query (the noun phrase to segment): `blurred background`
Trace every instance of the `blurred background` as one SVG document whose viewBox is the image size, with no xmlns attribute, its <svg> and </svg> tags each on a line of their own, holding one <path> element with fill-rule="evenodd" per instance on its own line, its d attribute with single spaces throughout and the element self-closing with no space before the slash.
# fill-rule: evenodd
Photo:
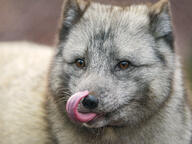
<svg viewBox="0 0 192 144">
<path fill-rule="evenodd" d="M 63 0 L 4 0 L 0 0 L 0 41 L 15 41 L 26 40 L 42 44 L 53 46 L 55 45 L 56 37 L 58 29 L 58 24 L 60 16 Z M 191 81 L 192 83 L 192 21 L 192 0 L 186 0 L 183 1 L 179 0 L 170 0 L 173 19 L 174 30 L 176 42 L 175 43 L 177 53 L 182 56 L 182 61 L 184 64 L 185 79 L 189 82 L 189 87 L 192 88 Z M 154 2 L 158 0 L 94 0 L 98 2 L 125 6 L 131 3 Z"/>
</svg>

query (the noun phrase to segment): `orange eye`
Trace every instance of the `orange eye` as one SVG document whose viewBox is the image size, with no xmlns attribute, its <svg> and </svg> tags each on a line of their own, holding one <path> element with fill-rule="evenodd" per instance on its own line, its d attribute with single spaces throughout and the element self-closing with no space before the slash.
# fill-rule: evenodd
<svg viewBox="0 0 192 144">
<path fill-rule="evenodd" d="M 127 69 L 129 66 L 129 62 L 127 61 L 123 61 L 119 63 L 119 68 L 123 70 Z"/>
<path fill-rule="evenodd" d="M 86 67 L 85 66 L 85 61 L 82 59 L 77 59 L 75 62 L 76 66 L 80 68 Z"/>
</svg>

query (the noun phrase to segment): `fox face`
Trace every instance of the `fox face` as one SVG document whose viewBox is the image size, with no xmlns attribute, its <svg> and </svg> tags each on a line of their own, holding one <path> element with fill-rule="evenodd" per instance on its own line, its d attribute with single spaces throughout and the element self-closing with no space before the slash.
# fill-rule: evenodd
<svg viewBox="0 0 192 144">
<path fill-rule="evenodd" d="M 84 91 L 88 91 L 89 99 L 78 101 L 78 113 L 93 113 L 97 116 L 92 120 L 80 123 L 87 127 L 94 128 L 98 128 L 106 126 L 124 126 L 135 127 L 148 120 L 156 113 L 161 110 L 168 100 L 172 93 L 172 80 L 174 69 L 174 53 L 171 20 L 167 1 L 161 1 L 153 5 L 133 5 L 125 7 L 112 6 L 91 2 L 86 2 L 82 0 L 67 0 L 64 5 L 65 6 L 59 37 L 60 38 L 50 71 L 50 77 L 49 82 L 50 92 L 54 98 L 62 115 L 65 116 L 67 115 L 65 108 L 68 100 L 73 94 Z"/>
</svg>

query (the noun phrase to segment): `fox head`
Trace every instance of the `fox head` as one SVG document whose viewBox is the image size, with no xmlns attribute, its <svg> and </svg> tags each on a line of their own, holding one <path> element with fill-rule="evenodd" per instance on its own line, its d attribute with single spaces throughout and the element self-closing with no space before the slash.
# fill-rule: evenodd
<svg viewBox="0 0 192 144">
<path fill-rule="evenodd" d="M 125 126 L 134 127 L 150 119 L 156 113 L 161 110 L 169 99 L 172 93 L 172 88 L 174 68 L 175 63 L 173 41 L 172 27 L 168 1 L 162 0 L 152 5 L 146 4 L 132 5 L 125 7 L 114 6 L 80 0 L 66 0 L 64 4 L 64 12 L 62 16 L 62 22 L 59 35 L 59 41 L 50 71 L 50 77 L 49 82 L 50 92 L 57 103 L 61 113 L 64 117 L 66 114 L 65 105 L 70 96 L 80 91 L 88 91 L 98 100 L 98 105 L 93 108 L 83 108 L 81 101 L 79 105 L 79 110 L 83 109 L 87 112 L 92 112 L 102 116 L 84 125 L 84 126 L 97 128 L 107 126 Z"/>
</svg>

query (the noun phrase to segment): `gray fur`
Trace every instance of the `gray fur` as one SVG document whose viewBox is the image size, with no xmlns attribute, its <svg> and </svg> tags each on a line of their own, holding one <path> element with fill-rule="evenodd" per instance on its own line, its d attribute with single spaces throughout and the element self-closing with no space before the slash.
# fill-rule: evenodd
<svg viewBox="0 0 192 144">
<path fill-rule="evenodd" d="M 124 8 L 94 3 L 87 4 L 86 10 L 79 9 L 73 10 L 74 7 L 70 7 L 70 1 L 68 1 L 68 9 L 69 17 L 64 19 L 64 24 L 71 24 L 68 32 L 61 33 L 65 38 L 61 37 L 58 45 L 59 49 L 55 56 L 50 70 L 49 85 L 49 99 L 47 107 L 51 124 L 51 131 L 55 136 L 59 144 L 104 144 L 108 143 L 131 144 L 189 144 L 191 135 L 191 116 L 189 108 L 185 101 L 181 71 L 177 56 L 174 52 L 171 23 L 167 3 L 163 1 L 154 6 L 140 5 L 134 5 Z M 71 122 L 66 115 L 65 106 L 67 99 L 73 94 L 79 91 L 83 91 L 88 90 L 96 95 L 99 100 L 99 106 L 92 112 L 101 113 L 105 113 L 105 117 L 95 122 L 79 125 Z M 74 63 L 77 58 L 83 58 L 86 62 L 86 67 L 82 69 L 78 68 Z M 118 62 L 126 60 L 130 62 L 128 69 L 122 70 L 118 68 Z M 74 15 L 79 15 L 79 17 L 74 17 Z M 76 21 L 72 24 L 70 21 Z M 78 1 L 77 4 L 82 3 Z M 77 12 L 77 14 L 72 13 Z"/>
</svg>

